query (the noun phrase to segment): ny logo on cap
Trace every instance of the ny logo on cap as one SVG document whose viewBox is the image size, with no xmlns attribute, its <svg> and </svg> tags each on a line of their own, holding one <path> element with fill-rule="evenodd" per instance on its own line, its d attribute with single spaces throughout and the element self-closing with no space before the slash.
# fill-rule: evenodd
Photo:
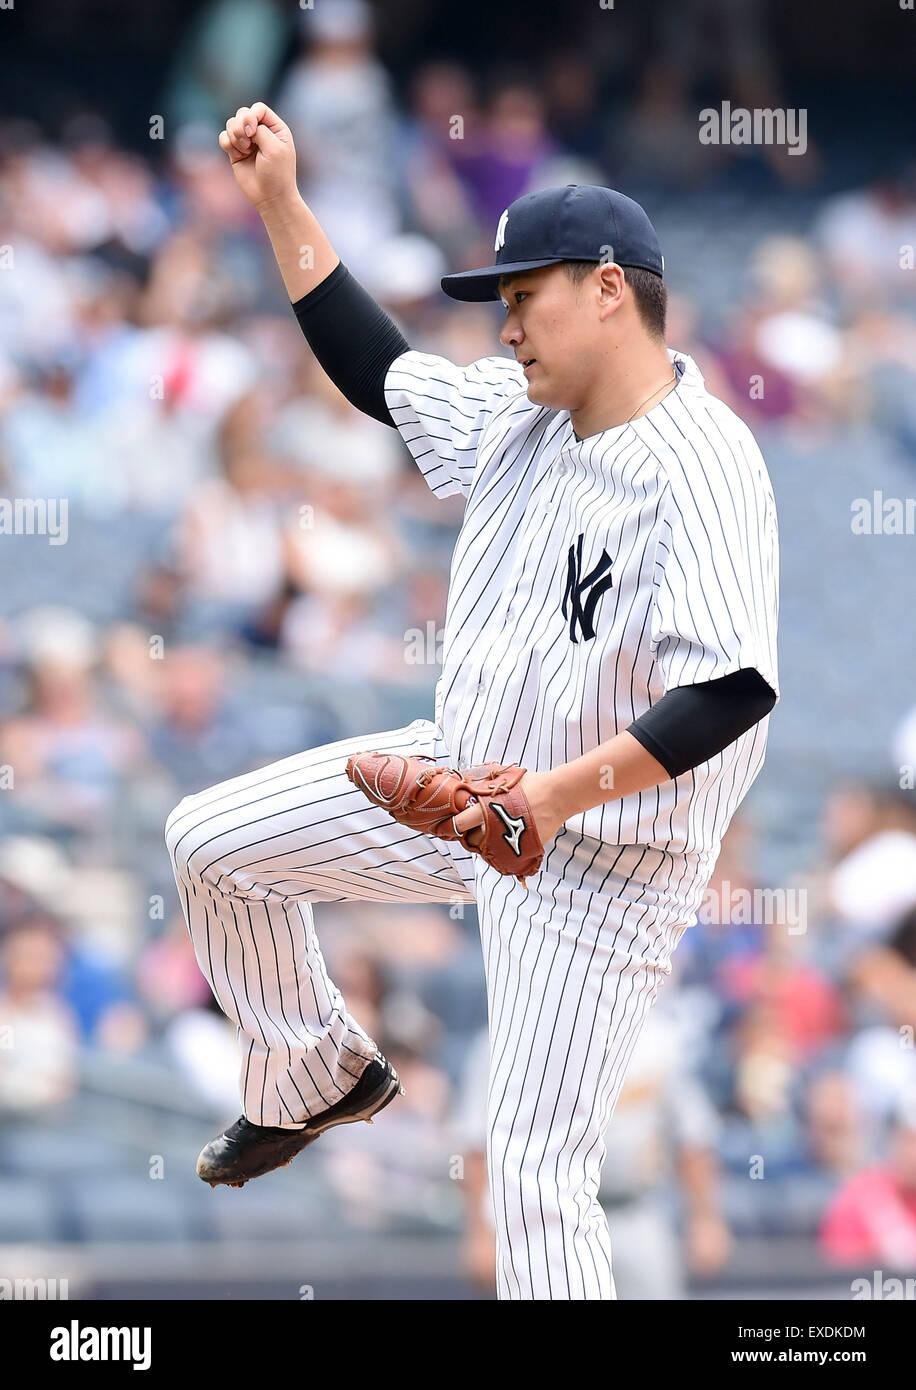
<svg viewBox="0 0 916 1390">
<path fill-rule="evenodd" d="M 494 249 L 497 252 L 501 250 L 505 243 L 505 235 L 509 212 L 507 208 L 501 215 L 497 228 Z"/>
</svg>

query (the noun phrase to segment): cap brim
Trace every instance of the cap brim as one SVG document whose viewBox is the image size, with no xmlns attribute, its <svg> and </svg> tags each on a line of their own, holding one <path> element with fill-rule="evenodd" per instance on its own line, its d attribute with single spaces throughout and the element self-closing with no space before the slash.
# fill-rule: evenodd
<svg viewBox="0 0 916 1390">
<path fill-rule="evenodd" d="M 457 273 L 443 277 L 440 282 L 442 290 L 454 299 L 466 302 L 485 302 L 499 298 L 497 288 L 500 278 L 562 262 L 563 258 L 554 257 L 510 263 Z"/>
</svg>

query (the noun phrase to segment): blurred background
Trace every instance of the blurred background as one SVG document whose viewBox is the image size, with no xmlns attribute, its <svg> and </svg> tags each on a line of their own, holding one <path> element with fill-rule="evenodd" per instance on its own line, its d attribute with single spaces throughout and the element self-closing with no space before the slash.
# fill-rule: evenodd
<svg viewBox="0 0 916 1390">
<path fill-rule="evenodd" d="M 606 182 L 643 201 L 661 236 L 671 297 L 668 343 L 694 356 L 709 385 L 754 428 L 774 482 L 781 529 L 780 687 L 766 768 L 728 835 L 712 888 L 729 910 L 687 932 L 636 1055 L 608 1139 L 604 1186 L 621 1298 L 850 1298 L 853 1279 L 916 1275 L 916 634 L 913 629 L 916 468 L 916 167 L 912 147 L 915 14 L 890 1 L 676 0 L 630 5 L 328 0 L 161 0 L 142 6 L 36 0 L 2 13 L 3 111 L 0 157 L 0 695 L 0 1278 L 67 1279 L 70 1297 L 489 1298 L 493 1249 L 483 1192 L 485 998 L 474 909 L 323 904 L 316 915 L 325 955 L 351 1009 L 401 1070 L 408 1094 L 373 1126 L 338 1129 L 287 1169 L 238 1191 L 206 1189 L 193 1174 L 198 1148 L 238 1113 L 235 1040 L 196 967 L 164 852 L 164 817 L 183 795 L 311 745 L 431 715 L 435 653 L 461 499 L 435 500 L 394 432 L 356 414 L 319 371 L 295 324 L 258 217 L 237 191 L 215 135 L 239 105 L 266 98 L 294 129 L 302 188 L 348 265 L 396 318 L 412 345 L 465 363 L 498 351 L 498 307 L 456 305 L 438 291 L 443 272 L 488 262 L 499 212 L 525 190 L 563 182 Z M 731 106 L 805 111 L 806 149 L 700 143 L 700 111 Z M 805 920 L 791 928 L 739 909 L 754 888 L 800 894 Z"/>
</svg>

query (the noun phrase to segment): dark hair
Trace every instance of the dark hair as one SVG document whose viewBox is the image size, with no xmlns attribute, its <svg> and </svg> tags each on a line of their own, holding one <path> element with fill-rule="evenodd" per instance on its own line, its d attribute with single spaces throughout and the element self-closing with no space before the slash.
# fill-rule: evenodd
<svg viewBox="0 0 916 1390">
<path fill-rule="evenodd" d="M 916 966 L 916 907 L 911 907 L 897 923 L 886 944 L 900 956 L 911 967 Z"/>
<path fill-rule="evenodd" d="M 662 276 L 639 267 L 623 266 L 624 280 L 632 291 L 641 321 L 652 336 L 664 341 L 666 330 L 667 289 Z M 570 260 L 563 263 L 567 273 L 573 284 L 580 285 L 595 268 L 597 262 L 584 260 Z"/>
</svg>

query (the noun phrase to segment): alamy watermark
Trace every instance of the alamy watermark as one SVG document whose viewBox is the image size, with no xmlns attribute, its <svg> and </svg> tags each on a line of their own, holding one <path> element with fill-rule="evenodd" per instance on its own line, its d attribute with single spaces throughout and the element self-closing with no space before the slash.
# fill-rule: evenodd
<svg viewBox="0 0 916 1390">
<path fill-rule="evenodd" d="M 850 1287 L 852 1300 L 866 1300 L 889 1301 L 916 1300 L 916 1278 L 910 1277 L 902 1278 L 885 1276 L 881 1269 L 874 1271 L 871 1281 L 863 1276 L 852 1280 Z"/>
<path fill-rule="evenodd" d="M 434 620 L 428 620 L 425 625 L 425 629 L 411 628 L 404 633 L 404 661 L 410 665 L 441 665 L 442 661 L 444 637 L 444 628 L 439 628 Z"/>
<path fill-rule="evenodd" d="M 788 935 L 801 935 L 807 932 L 807 888 L 736 888 L 726 879 L 716 888 L 707 888 L 697 916 L 698 923 L 705 925 L 769 925 L 787 928 Z"/>
<path fill-rule="evenodd" d="M 147 1370 L 151 1364 L 151 1328 L 134 1326 L 108 1326 L 98 1327 L 80 1324 L 77 1319 L 72 1319 L 68 1326 L 58 1326 L 51 1329 L 49 1354 L 52 1361 L 121 1361 L 133 1363 L 133 1370 Z"/>
<path fill-rule="evenodd" d="M 851 530 L 854 535 L 916 535 L 916 497 L 901 497 L 886 496 L 882 490 L 875 490 L 870 497 L 854 498 L 851 504 Z"/>
<path fill-rule="evenodd" d="M 69 1299 L 69 1282 L 67 1278 L 23 1277 L 13 1279 L 0 1277 L 0 1301 L 56 1301 Z"/>
<path fill-rule="evenodd" d="M 803 155 L 807 149 L 807 108 L 748 108 L 734 107 L 726 100 L 718 108 L 706 107 L 699 114 L 699 140 L 701 144 L 729 146 L 770 145 L 785 146 L 789 155 Z"/>
<path fill-rule="evenodd" d="M 39 535 L 46 536 L 50 545 L 62 545 L 68 541 L 68 502 L 66 498 L 0 498 L 0 535 Z"/>
</svg>

